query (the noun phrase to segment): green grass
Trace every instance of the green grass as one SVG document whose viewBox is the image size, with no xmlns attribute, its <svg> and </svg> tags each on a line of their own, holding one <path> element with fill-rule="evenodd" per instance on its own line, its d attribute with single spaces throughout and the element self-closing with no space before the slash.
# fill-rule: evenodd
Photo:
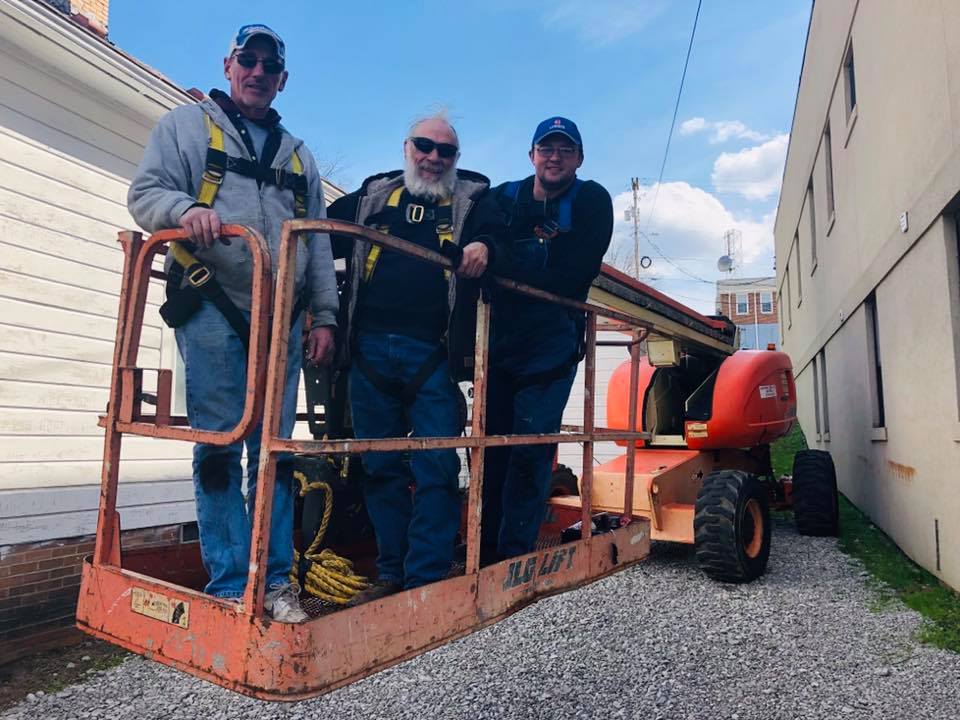
<svg viewBox="0 0 960 720">
<path fill-rule="evenodd" d="M 875 582 L 880 596 L 874 610 L 883 611 L 892 599 L 898 599 L 921 614 L 926 619 L 920 631 L 920 639 L 935 646 L 960 652 L 960 595 L 940 584 L 937 578 L 904 555 L 893 541 L 845 498 L 840 496 L 840 519 L 841 527 L 840 548 L 847 554 L 860 560 Z"/>
<path fill-rule="evenodd" d="M 788 435 L 774 442 L 771 446 L 771 458 L 774 474 L 774 478 L 778 478 L 785 474 L 792 474 L 793 459 L 796 452 L 808 448 L 803 432 L 797 423 Z"/>
<path fill-rule="evenodd" d="M 960 653 L 960 595 L 939 583 L 937 578 L 910 560 L 890 538 L 844 497 L 840 496 L 840 548 L 846 554 L 859 560 L 870 575 L 878 593 L 878 598 L 872 609 L 879 612 L 886 610 L 894 600 L 899 600 L 925 618 L 918 637 L 921 641 Z M 771 456 L 775 477 L 792 473 L 793 454 L 807 446 L 804 436 L 798 424 L 789 435 L 775 442 L 771 447 Z"/>
</svg>

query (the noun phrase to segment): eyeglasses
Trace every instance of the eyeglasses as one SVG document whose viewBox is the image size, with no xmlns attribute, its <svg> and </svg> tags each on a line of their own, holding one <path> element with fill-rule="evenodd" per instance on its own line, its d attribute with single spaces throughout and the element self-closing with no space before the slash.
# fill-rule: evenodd
<svg viewBox="0 0 960 720">
<path fill-rule="evenodd" d="M 436 148 L 439 157 L 447 159 L 455 157 L 459 151 L 457 145 L 446 143 L 438 143 L 428 138 L 422 137 L 411 137 L 407 139 L 414 144 L 416 149 L 421 152 L 429 155 Z"/>
<path fill-rule="evenodd" d="M 577 147 L 565 145 L 561 146 L 544 146 L 536 145 L 535 149 L 538 156 L 547 159 L 551 158 L 554 154 L 558 154 L 563 159 L 569 159 L 573 157 L 577 154 L 578 149 Z"/>
<path fill-rule="evenodd" d="M 262 64 L 263 71 L 268 74 L 278 74 L 284 71 L 285 66 L 283 61 L 275 58 L 259 58 L 256 54 L 249 52 L 244 52 L 233 55 L 240 66 L 247 69 L 254 69 L 258 63 Z"/>
</svg>

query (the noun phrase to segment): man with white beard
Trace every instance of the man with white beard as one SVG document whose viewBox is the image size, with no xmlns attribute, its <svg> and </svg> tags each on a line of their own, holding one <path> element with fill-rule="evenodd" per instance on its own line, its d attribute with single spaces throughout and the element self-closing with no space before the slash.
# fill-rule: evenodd
<svg viewBox="0 0 960 720">
<path fill-rule="evenodd" d="M 335 238 L 335 255 L 348 258 L 347 283 L 341 304 L 343 317 L 339 367 L 349 366 L 349 391 L 354 435 L 359 438 L 459 436 L 462 431 L 461 399 L 455 381 L 469 378 L 473 349 L 472 316 L 475 282 L 494 259 L 494 237 L 504 232 L 503 213 L 489 194 L 489 179 L 476 173 L 456 169 L 460 140 L 443 113 L 414 121 L 403 144 L 404 169 L 369 177 L 358 190 L 339 199 L 328 208 L 328 217 L 363 224 L 442 253 L 454 261 L 455 273 L 403 254 L 345 238 Z M 365 501 L 378 541 L 378 582 L 351 601 L 355 605 L 443 579 L 449 572 L 460 519 L 459 459 L 454 448 L 411 452 L 371 452 L 363 454 Z"/>
</svg>

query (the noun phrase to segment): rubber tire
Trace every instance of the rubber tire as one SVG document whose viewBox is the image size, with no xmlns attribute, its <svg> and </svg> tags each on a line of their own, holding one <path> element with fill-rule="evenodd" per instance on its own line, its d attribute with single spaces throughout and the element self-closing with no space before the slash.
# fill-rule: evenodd
<svg viewBox="0 0 960 720">
<path fill-rule="evenodd" d="M 696 557 L 701 570 L 712 579 L 730 583 L 748 583 L 765 573 L 769 557 L 771 530 L 768 492 L 756 476 L 740 470 L 721 470 L 712 472 L 704 478 L 695 506 L 694 531 Z M 753 510 L 759 516 L 762 525 L 758 539 Z M 757 539 L 760 546 L 747 552 Z"/>
<path fill-rule="evenodd" d="M 553 472 L 549 497 L 566 496 L 579 496 L 579 490 L 578 481 L 576 476 L 569 467 L 559 464 Z"/>
<path fill-rule="evenodd" d="M 829 453 L 821 450 L 802 450 L 797 452 L 794 459 L 792 496 L 794 516 L 798 531 L 801 535 L 834 537 L 839 534 L 839 506 L 835 466 Z"/>
</svg>

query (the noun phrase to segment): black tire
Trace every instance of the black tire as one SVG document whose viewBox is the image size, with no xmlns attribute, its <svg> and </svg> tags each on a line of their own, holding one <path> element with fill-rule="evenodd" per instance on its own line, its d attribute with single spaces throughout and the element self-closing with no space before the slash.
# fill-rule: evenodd
<svg viewBox="0 0 960 720">
<path fill-rule="evenodd" d="M 695 505 L 694 527 L 696 556 L 700 568 L 712 579 L 724 582 L 737 583 L 750 582 L 765 573 L 769 557 L 771 529 L 768 492 L 754 475 L 738 470 L 713 471 L 705 477 Z"/>
<path fill-rule="evenodd" d="M 569 467 L 559 464 L 553 472 L 549 497 L 566 496 L 579 496 L 579 491 L 578 481 L 576 476 Z"/>
<path fill-rule="evenodd" d="M 835 466 L 829 453 L 821 450 L 802 450 L 797 452 L 794 459 L 792 496 L 794 515 L 798 531 L 801 535 L 812 536 L 837 536 L 839 532 L 839 506 Z"/>
</svg>

